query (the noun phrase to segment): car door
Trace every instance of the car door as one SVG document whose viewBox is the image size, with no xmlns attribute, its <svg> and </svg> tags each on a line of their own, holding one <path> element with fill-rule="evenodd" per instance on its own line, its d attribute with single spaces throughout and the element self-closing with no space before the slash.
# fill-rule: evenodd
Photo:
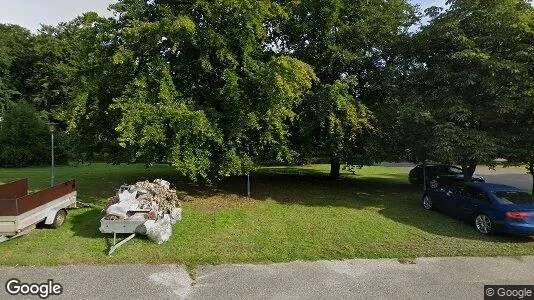
<svg viewBox="0 0 534 300">
<path fill-rule="evenodd" d="M 456 198 L 460 197 L 458 190 L 454 187 L 445 187 L 440 190 L 440 196 L 441 196 L 438 203 L 436 203 L 435 208 L 447 214 L 455 217 L 457 209 L 456 208 L 458 199 Z"/>
<path fill-rule="evenodd" d="M 457 199 L 457 216 L 463 219 L 468 220 L 472 220 L 475 216 L 477 214 L 482 211 L 485 211 L 489 203 L 489 199 L 483 191 L 473 186 L 464 186 L 461 190 Z"/>
</svg>

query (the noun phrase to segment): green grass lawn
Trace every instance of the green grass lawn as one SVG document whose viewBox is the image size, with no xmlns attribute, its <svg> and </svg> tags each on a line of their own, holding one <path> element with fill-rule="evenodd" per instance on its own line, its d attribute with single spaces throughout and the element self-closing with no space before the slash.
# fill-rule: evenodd
<svg viewBox="0 0 534 300">
<path fill-rule="evenodd" d="M 106 255 L 110 239 L 99 232 L 100 209 L 86 208 L 69 211 L 68 222 L 59 229 L 37 229 L 27 236 L 0 244 L 0 265 L 116 264 L 123 263 L 178 263 L 193 267 L 203 264 L 279 262 L 283 261 L 358 258 L 405 258 L 425 256 L 489 256 L 534 255 L 534 239 L 506 236 L 482 236 L 470 225 L 435 212 L 424 211 L 420 206 L 421 191 L 407 183 L 407 169 L 380 167 L 364 167 L 356 176 L 345 172 L 339 180 L 328 180 L 328 165 L 319 165 L 300 167 L 279 167 L 263 168 L 252 175 L 252 200 L 242 196 L 246 191 L 246 180 L 242 177 L 229 179 L 215 185 L 189 184 L 176 176 L 171 167 L 159 165 L 147 170 L 141 165 L 120 165 L 94 164 L 87 166 L 57 168 L 58 181 L 76 178 L 80 201 L 102 206 L 121 184 L 147 179 L 164 178 L 175 184 L 183 197 L 184 219 L 175 226 L 170 242 L 157 245 L 142 237 L 132 240 L 111 256 Z M 49 168 L 31 168 L 27 169 L 0 169 L 0 182 L 7 182 L 13 179 L 29 177 L 31 190 L 47 187 L 49 180 Z"/>
</svg>

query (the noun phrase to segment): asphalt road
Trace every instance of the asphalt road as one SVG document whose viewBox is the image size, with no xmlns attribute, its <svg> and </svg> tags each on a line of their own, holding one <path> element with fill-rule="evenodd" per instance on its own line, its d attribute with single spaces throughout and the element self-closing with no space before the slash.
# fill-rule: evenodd
<svg viewBox="0 0 534 300">
<path fill-rule="evenodd" d="M 506 168 L 498 167 L 493 170 L 489 169 L 484 166 L 479 166 L 476 170 L 475 174 L 483 176 L 486 180 L 486 182 L 498 184 L 503 184 L 517 187 L 521 189 L 529 191 L 532 190 L 532 176 L 526 172 L 526 169 L 521 167 L 508 167 Z M 395 167 L 400 168 L 405 168 L 410 171 L 415 165 L 411 163 L 382 163 L 383 166 Z"/>
<path fill-rule="evenodd" d="M 479 167 L 476 172 L 479 175 L 483 176 L 486 180 L 486 182 L 492 183 L 503 184 L 517 187 L 528 191 L 532 190 L 532 176 L 526 172 L 526 169 L 522 168 L 499 168 L 495 170 L 490 170 L 483 167 Z"/>
<path fill-rule="evenodd" d="M 412 261 L 384 260 L 362 260 L 298 262 L 264 265 L 237 265 L 207 266 L 199 267 L 194 281 L 183 266 L 172 265 L 154 266 L 142 265 L 108 266 L 23 267 L 0 267 L 0 280 L 3 286 L 0 299 L 25 299 L 29 297 L 15 297 L 7 295 L 5 284 L 10 278 L 16 278 L 25 283 L 40 283 L 52 279 L 63 286 L 64 292 L 59 296 L 52 296 L 48 299 L 233 299 L 436 299 L 482 299 L 484 294 L 484 284 L 534 284 L 534 257 L 510 257 L 506 258 L 423 258 Z"/>
</svg>

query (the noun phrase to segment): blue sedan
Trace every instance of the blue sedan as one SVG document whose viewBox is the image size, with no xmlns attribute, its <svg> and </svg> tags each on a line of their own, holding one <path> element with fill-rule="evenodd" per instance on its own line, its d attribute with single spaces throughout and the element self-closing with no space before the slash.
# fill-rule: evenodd
<svg viewBox="0 0 534 300">
<path fill-rule="evenodd" d="M 476 182 L 474 183 L 465 183 L 457 186 L 425 191 L 422 201 L 423 207 L 427 210 L 437 210 L 452 216 L 474 223 L 478 231 L 483 234 L 490 234 L 496 232 L 508 233 L 517 235 L 534 236 L 534 200 L 533 196 L 517 188 L 503 185 Z"/>
</svg>

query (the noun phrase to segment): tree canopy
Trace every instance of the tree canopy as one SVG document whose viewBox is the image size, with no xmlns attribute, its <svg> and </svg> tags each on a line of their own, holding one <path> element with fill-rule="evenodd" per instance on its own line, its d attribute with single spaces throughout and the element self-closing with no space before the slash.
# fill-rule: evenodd
<svg viewBox="0 0 534 300">
<path fill-rule="evenodd" d="M 368 107 L 377 108 L 383 100 L 376 97 L 371 90 L 382 84 L 377 81 L 376 73 L 381 73 L 395 57 L 393 52 L 399 40 L 408 34 L 408 29 L 417 20 L 414 7 L 404 0 L 385 1 L 379 0 L 337 1 L 305 0 L 288 2 L 285 6 L 291 17 L 281 21 L 279 26 L 275 28 L 274 40 L 283 53 L 287 53 L 313 66 L 320 81 L 310 92 L 301 110 L 300 123 L 296 134 L 301 156 L 325 158 L 331 162 L 331 176 L 339 176 L 339 164 L 360 165 L 373 163 L 381 159 L 369 139 L 379 126 Z"/>
<path fill-rule="evenodd" d="M 417 77 L 416 84 L 419 96 L 412 99 L 412 107 L 419 107 L 428 115 L 427 126 L 433 129 L 425 134 L 430 147 L 429 158 L 437 161 L 460 164 L 464 169 L 466 176 L 470 177 L 479 163 L 491 164 L 493 160 L 503 154 L 499 139 L 506 138 L 502 131 L 511 120 L 509 115 L 519 108 L 517 101 L 532 101 L 524 97 L 531 91 L 532 79 L 528 73 L 533 47 L 532 36 L 533 30 L 532 8 L 529 3 L 521 0 L 493 1 L 449 1 L 450 8 L 442 12 L 430 11 L 432 18 L 414 37 L 417 46 L 413 49 L 416 60 L 416 70 L 412 75 Z"/>
<path fill-rule="evenodd" d="M 179 171 L 193 179 L 234 175 L 246 173 L 256 160 L 270 158 L 282 162 L 291 162 L 295 152 L 289 147 L 288 129 L 295 116 L 295 108 L 316 79 L 315 73 L 309 65 L 289 56 L 266 53 L 265 48 L 268 42 L 268 31 L 264 24 L 272 19 L 284 17 L 284 13 L 279 5 L 266 1 L 196 1 L 177 4 L 171 1 L 124 1 L 112 6 L 120 16 L 111 29 L 110 39 L 104 42 L 107 48 L 115 48 L 113 55 L 107 57 L 107 70 L 117 68 L 124 71 L 125 82 L 118 83 L 123 89 L 117 94 L 90 98 L 86 96 L 72 108 L 79 113 L 78 120 L 86 117 L 94 112 L 83 108 L 95 105 L 104 106 L 103 111 L 114 114 L 118 141 L 127 160 L 146 162 L 169 162 L 176 166 Z"/>
<path fill-rule="evenodd" d="M 534 18 L 530 0 L 450 0 L 446 9 L 433 7 L 427 10 L 428 23 L 414 29 L 422 13 L 406 0 L 264 0 L 197 0 L 182 2 L 167 0 L 120 0 L 111 6 L 115 18 L 103 18 L 94 13 L 88 13 L 56 26 L 44 26 L 37 34 L 15 25 L 0 25 L 0 118 L 14 104 L 29 103 L 44 122 L 59 122 L 66 132 L 78 159 L 98 159 L 119 162 L 168 163 L 193 180 L 244 174 L 262 163 L 298 163 L 318 161 L 331 163 L 331 176 L 338 177 L 341 164 L 356 166 L 387 160 L 435 161 L 462 165 L 468 178 L 478 163 L 491 164 L 495 158 L 506 158 L 513 164 L 530 164 L 534 176 L 534 154 L 532 150 L 534 110 L 533 98 Z"/>
</svg>

